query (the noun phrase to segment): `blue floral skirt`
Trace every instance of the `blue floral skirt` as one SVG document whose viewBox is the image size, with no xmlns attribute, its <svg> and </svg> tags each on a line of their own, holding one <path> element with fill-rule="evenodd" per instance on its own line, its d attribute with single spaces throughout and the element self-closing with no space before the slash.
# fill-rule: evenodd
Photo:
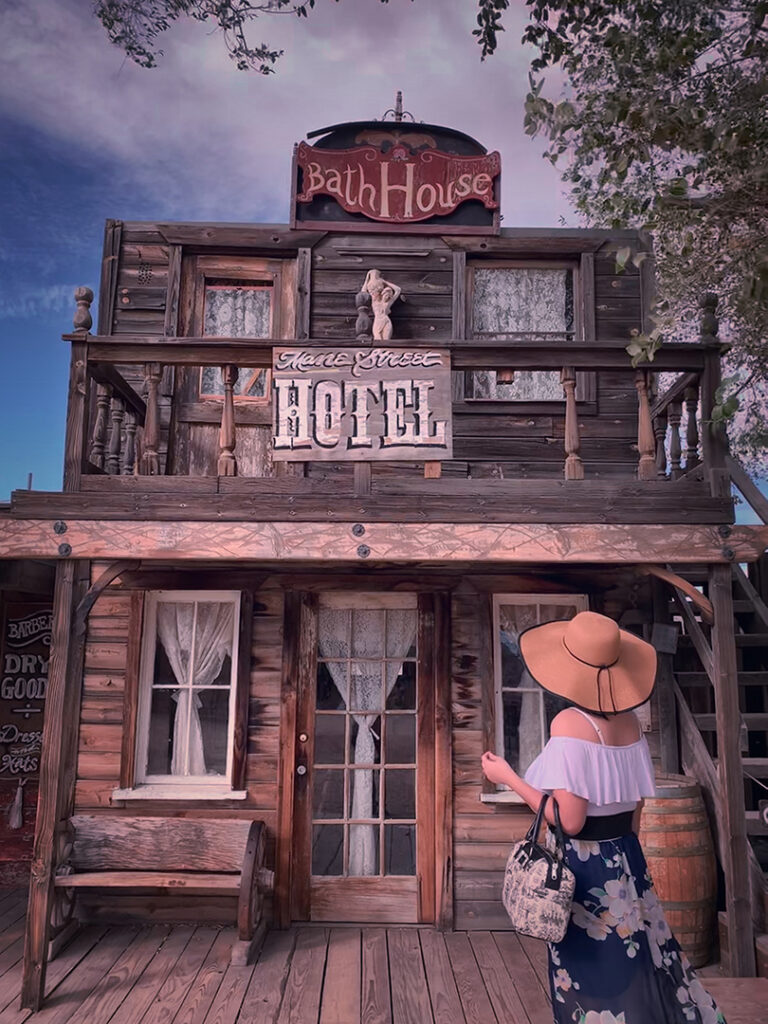
<svg viewBox="0 0 768 1024">
<path fill-rule="evenodd" d="M 651 882 L 646 861 L 636 835 L 630 834 L 619 839 L 596 842 L 570 839 L 566 844 L 566 859 L 577 880 L 570 923 L 563 941 L 549 944 L 549 976 L 555 1024 L 724 1024 L 725 1019 L 695 974 L 669 928 Z"/>
</svg>

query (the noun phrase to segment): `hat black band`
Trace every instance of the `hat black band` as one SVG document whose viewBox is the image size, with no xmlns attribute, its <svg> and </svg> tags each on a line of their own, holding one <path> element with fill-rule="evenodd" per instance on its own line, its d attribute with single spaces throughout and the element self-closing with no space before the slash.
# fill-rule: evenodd
<svg viewBox="0 0 768 1024">
<path fill-rule="evenodd" d="M 600 675 L 603 670 L 608 672 L 609 693 L 614 713 L 616 712 L 616 704 L 613 692 L 613 685 L 612 674 L 610 670 L 620 659 L 620 654 L 612 663 L 600 664 L 591 663 L 581 658 L 571 651 L 567 644 L 564 635 L 562 641 L 563 645 L 570 656 L 581 663 L 590 667 L 597 669 L 596 685 L 597 691 L 597 697 L 599 712 L 603 714 L 600 683 Z"/>
</svg>

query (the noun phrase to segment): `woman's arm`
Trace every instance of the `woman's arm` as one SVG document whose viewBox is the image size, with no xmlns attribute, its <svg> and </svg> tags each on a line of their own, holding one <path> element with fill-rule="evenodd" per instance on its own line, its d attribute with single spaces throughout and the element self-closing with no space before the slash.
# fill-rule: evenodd
<svg viewBox="0 0 768 1024">
<path fill-rule="evenodd" d="M 484 774 L 491 782 L 506 785 L 524 800 L 534 812 L 538 811 L 543 793 L 529 784 L 514 771 L 506 760 L 488 751 L 483 754 L 481 762 Z M 583 827 L 586 817 L 588 801 L 566 790 L 557 789 L 552 793 L 558 804 L 562 829 L 569 835 L 576 835 Z M 550 824 L 554 824 L 554 809 L 551 800 L 546 806 L 544 816 Z"/>
</svg>

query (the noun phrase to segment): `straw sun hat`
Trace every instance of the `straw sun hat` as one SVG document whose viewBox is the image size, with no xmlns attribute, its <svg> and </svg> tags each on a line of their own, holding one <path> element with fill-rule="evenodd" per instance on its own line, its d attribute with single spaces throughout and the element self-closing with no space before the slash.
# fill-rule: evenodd
<svg viewBox="0 0 768 1024">
<path fill-rule="evenodd" d="M 620 629 L 614 619 L 586 610 L 569 620 L 552 621 L 528 628 L 520 634 L 519 644 L 521 655 L 532 677 L 541 687 L 587 711 L 610 714 L 632 709 L 644 703 L 650 696 L 654 685 L 656 669 L 656 651 L 652 645 L 632 634 Z"/>
</svg>

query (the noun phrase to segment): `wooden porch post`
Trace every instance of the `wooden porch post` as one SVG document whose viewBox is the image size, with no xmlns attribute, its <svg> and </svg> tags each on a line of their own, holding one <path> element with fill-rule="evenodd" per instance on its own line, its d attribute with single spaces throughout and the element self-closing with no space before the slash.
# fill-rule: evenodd
<svg viewBox="0 0 768 1024">
<path fill-rule="evenodd" d="M 750 885 L 743 778 L 739 742 L 740 718 L 731 579 L 732 572 L 730 564 L 712 564 L 709 573 L 709 594 L 714 610 L 714 623 L 712 630 L 713 679 L 715 690 L 719 785 L 722 809 L 723 869 L 725 876 L 730 968 L 730 974 L 739 977 L 755 977 L 755 962 L 750 893 Z"/>
<path fill-rule="evenodd" d="M 21 1006 L 37 1012 L 44 997 L 46 968 L 54 878 L 57 865 L 52 861 L 57 822 L 71 813 L 74 794 L 74 778 L 73 762 L 76 755 L 84 649 L 84 635 L 76 636 L 73 630 L 74 611 L 88 588 L 88 562 L 64 561 L 57 565 L 54 595 L 54 613 L 45 719 L 44 723 L 36 829 L 31 869 L 22 982 Z"/>
</svg>

